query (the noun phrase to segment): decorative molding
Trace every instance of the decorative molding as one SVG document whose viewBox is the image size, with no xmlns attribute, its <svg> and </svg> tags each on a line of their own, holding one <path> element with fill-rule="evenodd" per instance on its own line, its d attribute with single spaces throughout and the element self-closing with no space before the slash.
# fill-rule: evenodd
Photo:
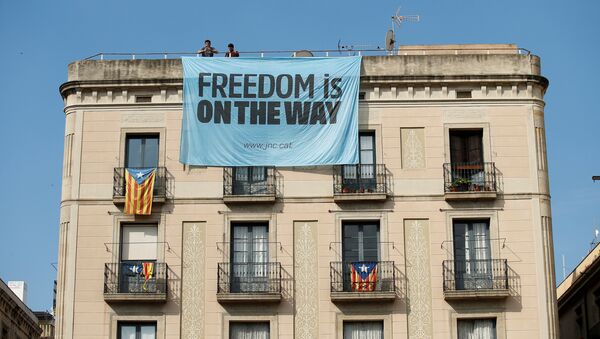
<svg viewBox="0 0 600 339">
<path fill-rule="evenodd" d="M 294 287 L 295 294 L 294 298 L 295 314 L 295 338 L 304 339 L 318 338 L 318 286 L 315 286 L 315 279 L 318 275 L 318 266 L 316 222 L 312 221 L 296 221 L 294 224 L 294 276 L 295 280 Z"/>
<path fill-rule="evenodd" d="M 402 164 L 402 169 L 420 169 L 425 168 L 425 149 L 424 145 L 425 141 L 424 136 L 424 128 L 401 128 Z"/>
<path fill-rule="evenodd" d="M 181 302 L 181 339 L 187 339 L 204 338 L 204 324 L 205 312 L 204 308 L 205 290 L 205 240 L 205 222 L 183 222 L 183 229 L 182 283 Z"/>
<path fill-rule="evenodd" d="M 160 113 L 156 112 L 154 113 L 146 112 L 142 113 L 138 112 L 131 112 L 127 113 L 123 113 L 121 116 L 121 121 L 123 125 L 144 125 L 150 123 L 160 124 L 164 124 L 165 120 L 165 116 L 164 113 Z"/>
<path fill-rule="evenodd" d="M 429 220 L 408 219 L 404 219 L 405 232 L 406 272 L 408 284 L 408 334 L 411 339 L 426 339 L 433 338 L 431 281 L 430 266 Z"/>
</svg>

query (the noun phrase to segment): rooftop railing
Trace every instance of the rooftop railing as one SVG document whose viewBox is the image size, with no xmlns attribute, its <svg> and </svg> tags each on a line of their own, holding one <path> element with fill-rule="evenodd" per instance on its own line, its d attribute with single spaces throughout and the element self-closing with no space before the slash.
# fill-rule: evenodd
<svg viewBox="0 0 600 339">
<path fill-rule="evenodd" d="M 362 56 L 377 55 L 399 55 L 403 50 L 396 49 L 389 51 L 381 47 L 366 49 L 355 48 L 352 46 L 340 46 L 340 49 L 294 50 L 259 50 L 239 51 L 241 57 L 258 57 L 262 58 L 269 57 L 289 57 L 304 56 L 299 52 L 309 51 L 316 57 Z M 125 60 L 148 59 L 174 59 L 186 56 L 201 56 L 196 52 L 100 52 L 85 58 L 82 60 Z M 500 46 L 496 47 L 492 46 L 484 47 L 470 46 L 453 48 L 451 47 L 442 47 L 438 48 L 430 46 L 422 49 L 422 55 L 426 55 L 434 51 L 438 54 L 461 54 L 461 52 L 468 51 L 474 54 L 489 54 L 513 52 L 522 55 L 531 55 L 530 51 L 524 48 L 511 48 Z M 224 56 L 225 49 L 216 54 L 215 57 L 220 57 Z"/>
</svg>

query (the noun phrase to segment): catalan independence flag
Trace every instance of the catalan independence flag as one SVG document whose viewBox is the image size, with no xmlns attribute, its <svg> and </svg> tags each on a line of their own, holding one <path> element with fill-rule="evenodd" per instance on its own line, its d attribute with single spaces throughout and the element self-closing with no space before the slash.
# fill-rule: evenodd
<svg viewBox="0 0 600 339">
<path fill-rule="evenodd" d="M 351 265 L 351 287 L 352 291 L 357 292 L 367 292 L 374 291 L 376 286 L 377 280 L 377 262 L 352 262 Z"/>
<path fill-rule="evenodd" d="M 151 211 L 153 196 L 153 191 L 156 172 L 156 168 L 142 169 L 137 169 L 127 168 L 125 173 L 126 181 L 125 212 L 127 214 L 146 215 L 150 215 Z"/>
</svg>

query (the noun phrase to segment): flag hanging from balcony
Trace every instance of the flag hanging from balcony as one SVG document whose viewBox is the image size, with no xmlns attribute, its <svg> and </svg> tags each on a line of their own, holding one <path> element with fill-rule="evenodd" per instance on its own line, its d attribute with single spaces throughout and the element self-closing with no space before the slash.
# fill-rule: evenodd
<svg viewBox="0 0 600 339">
<path fill-rule="evenodd" d="M 153 196 L 153 191 L 156 172 L 156 168 L 138 169 L 127 168 L 125 173 L 126 181 L 125 212 L 127 214 L 144 215 L 150 215 L 151 211 Z"/>
<path fill-rule="evenodd" d="M 374 291 L 376 286 L 377 278 L 377 262 L 357 262 L 351 264 L 351 287 L 353 292 L 367 292 Z"/>
</svg>

